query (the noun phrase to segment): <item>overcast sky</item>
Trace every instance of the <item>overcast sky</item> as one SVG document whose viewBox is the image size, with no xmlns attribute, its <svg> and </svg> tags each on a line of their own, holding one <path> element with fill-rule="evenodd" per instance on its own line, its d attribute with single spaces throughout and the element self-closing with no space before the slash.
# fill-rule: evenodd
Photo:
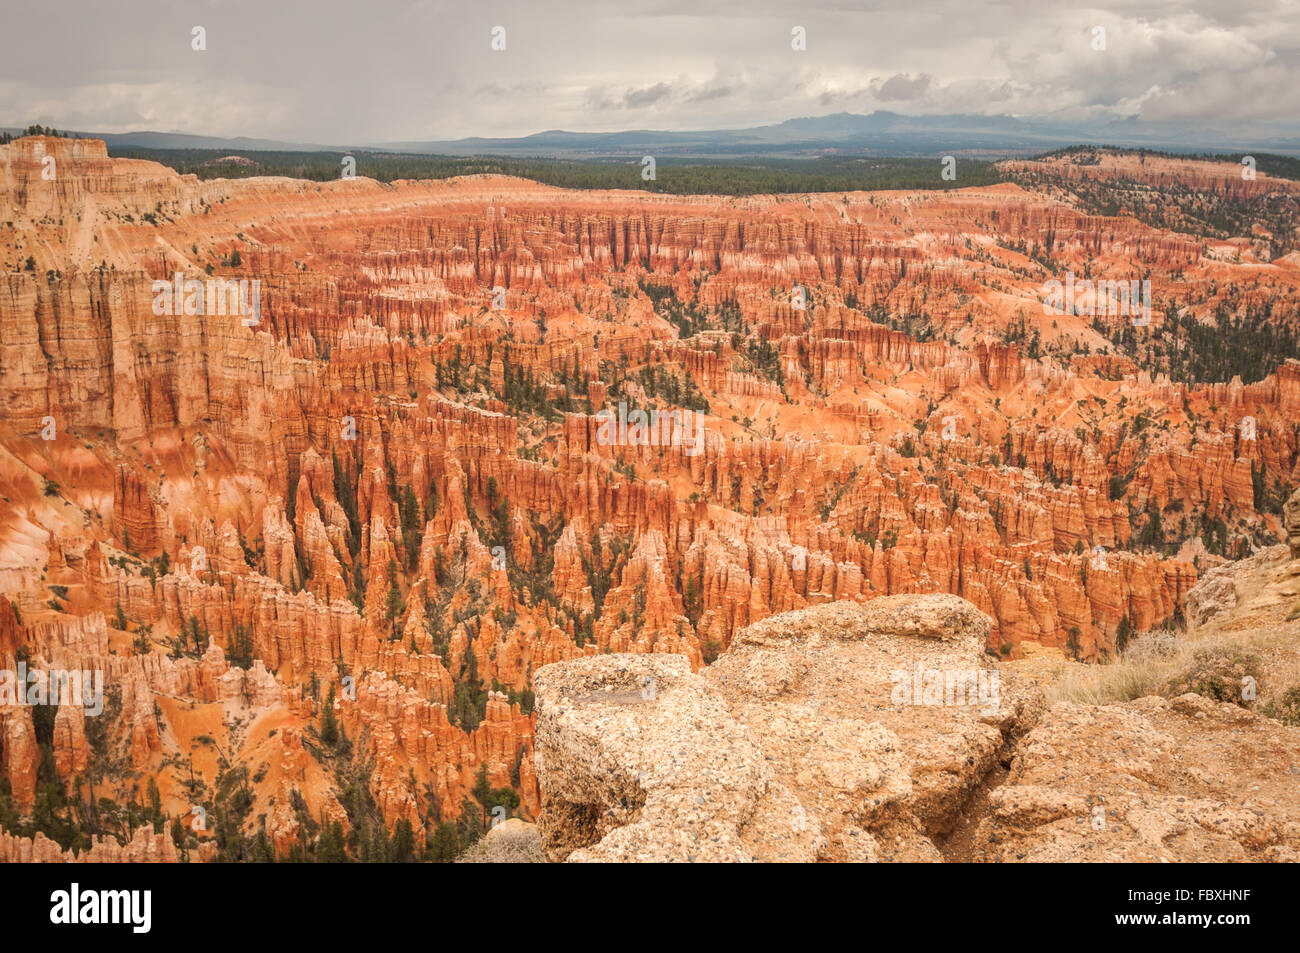
<svg viewBox="0 0 1300 953">
<path fill-rule="evenodd" d="M 788 3 L 630 0 L 451 3 L 440 0 L 74 0 L 4 0 L 5 43 L 0 63 L 0 125 L 44 124 L 85 131 L 120 132 L 150 130 L 344 144 L 525 134 L 558 128 L 581 131 L 732 128 L 837 112 L 980 113 L 1087 118 L 1102 114 L 1194 122 L 1217 118 L 1294 120 L 1300 113 L 1300 0 L 1181 0 L 1177 2 L 1112 2 L 1088 9 L 1062 3 L 985 0 Z M 791 29 L 805 27 L 807 50 L 791 50 Z M 506 50 L 491 50 L 494 26 L 505 27 Z M 192 50 L 193 27 L 206 29 L 206 51 Z M 1096 26 L 1105 28 L 1105 51 L 1093 50 Z"/>
</svg>

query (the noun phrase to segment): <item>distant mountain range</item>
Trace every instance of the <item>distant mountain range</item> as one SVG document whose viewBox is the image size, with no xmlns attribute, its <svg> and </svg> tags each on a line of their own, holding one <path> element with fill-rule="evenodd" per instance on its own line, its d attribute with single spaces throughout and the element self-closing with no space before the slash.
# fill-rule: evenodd
<svg viewBox="0 0 1300 953">
<path fill-rule="evenodd" d="M 1135 119 L 1108 119 L 1085 121 L 960 114 L 917 116 L 878 111 L 865 115 L 845 113 L 798 119 L 743 129 L 686 131 L 634 130 L 606 133 L 586 133 L 552 130 L 523 137 L 333 144 L 314 144 L 239 137 L 227 138 L 149 131 L 120 134 L 76 133 L 104 139 L 111 148 L 216 149 L 233 151 L 318 151 L 351 149 L 454 156 L 483 155 L 543 157 L 583 157 L 641 155 L 700 157 L 774 156 L 796 157 L 851 153 L 887 156 L 914 156 L 941 153 L 984 154 L 995 156 L 1034 153 L 1074 144 L 1117 145 L 1180 152 L 1267 152 L 1300 156 L 1300 122 L 1265 122 L 1225 119 L 1215 122 L 1152 122 Z"/>
</svg>

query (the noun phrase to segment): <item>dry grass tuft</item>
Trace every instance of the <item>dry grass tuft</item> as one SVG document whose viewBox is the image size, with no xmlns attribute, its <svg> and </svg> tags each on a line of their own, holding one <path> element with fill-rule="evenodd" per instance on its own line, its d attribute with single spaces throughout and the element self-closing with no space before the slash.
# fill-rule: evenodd
<svg viewBox="0 0 1300 953">
<path fill-rule="evenodd" d="M 1288 662 L 1295 654 L 1295 644 L 1286 634 L 1275 629 L 1219 632 L 1200 637 L 1169 631 L 1156 631 L 1136 638 L 1120 658 L 1108 664 L 1092 665 L 1072 664 L 1060 673 L 1047 690 L 1049 703 L 1068 702 L 1097 705 L 1118 704 L 1153 694 L 1173 697 L 1188 690 L 1240 704 L 1237 688 L 1244 673 L 1258 679 L 1262 712 L 1277 717 L 1290 712 L 1294 696 L 1294 672 Z"/>
<path fill-rule="evenodd" d="M 1106 665 L 1071 665 L 1048 689 L 1048 703 L 1069 702 L 1098 705 L 1114 704 L 1160 693 L 1159 688 L 1190 662 L 1193 647 L 1173 632 L 1159 631 L 1135 639 L 1119 659 Z"/>
</svg>

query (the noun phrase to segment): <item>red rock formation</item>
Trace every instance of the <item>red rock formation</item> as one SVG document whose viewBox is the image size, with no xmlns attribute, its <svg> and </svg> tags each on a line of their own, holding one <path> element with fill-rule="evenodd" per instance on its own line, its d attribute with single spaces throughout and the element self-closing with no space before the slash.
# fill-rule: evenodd
<svg viewBox="0 0 1300 953">
<path fill-rule="evenodd" d="M 1140 630 L 1174 618 L 1199 569 L 1243 541 L 1281 530 L 1269 494 L 1300 479 L 1300 363 L 1285 364 L 1255 383 L 1181 384 L 1117 349 L 1083 317 L 1043 313 L 1044 256 L 1065 271 L 1152 275 L 1158 324 L 1169 305 L 1209 320 L 1218 307 L 1270 302 L 1275 315 L 1297 314 L 1297 263 L 1203 256 L 1201 242 L 1010 185 L 956 191 L 730 198 L 565 191 L 492 175 L 442 182 L 195 181 L 150 163 L 109 159 L 101 143 L 43 138 L 0 146 L 1 261 L 37 245 L 37 271 L 0 276 L 3 489 L 0 588 L 22 610 L 24 625 L 0 599 L 0 660 L 102 670 L 115 706 L 110 741 L 162 790 L 169 815 L 186 816 L 186 774 L 173 756 L 201 736 L 265 761 L 267 833 L 283 852 L 303 836 L 292 794 L 338 818 L 334 782 L 298 760 L 315 745 L 329 685 L 347 737 L 372 766 L 368 790 L 389 824 L 458 818 L 482 767 L 492 787 L 514 787 L 527 818 L 539 804 L 532 764 L 531 673 L 545 663 L 608 651 L 683 653 L 697 669 L 725 651 L 737 631 L 779 611 L 896 593 L 958 593 L 993 618 L 988 648 L 1014 658 L 1032 644 L 1096 660 L 1111 654 L 1123 619 Z M 260 281 L 260 324 L 229 314 L 156 313 L 153 281 L 207 277 Z M 29 712 L 0 712 L 5 771 L 19 804 L 31 804 L 39 752 Z M 699 411 L 638 441 L 609 440 L 597 412 L 623 403 L 633 411 Z M 1219 188 L 1222 169 L 1104 164 L 1087 174 Z M 52 753 L 64 780 L 86 769 L 85 715 L 58 711 Z M 243 735 L 258 718 L 279 719 L 276 738 Z M 38 176 L 44 154 L 60 163 L 56 184 Z M 42 223 L 48 215 L 82 222 L 70 233 Z M 492 287 L 507 289 L 505 311 L 491 309 Z M 1150 540 L 1150 512 L 1160 513 L 1163 539 Z M 215 783 L 217 758 L 193 768 Z"/>
<path fill-rule="evenodd" d="M 34 803 L 40 755 L 33 726 L 30 709 L 24 706 L 0 707 L 0 729 L 3 739 L 3 767 L 8 778 L 14 803 L 22 812 L 30 811 Z"/>
<path fill-rule="evenodd" d="M 154 834 L 151 827 L 138 827 L 132 838 L 123 846 L 110 837 L 95 837 L 90 848 L 80 853 L 62 850 L 59 845 L 39 833 L 33 838 L 23 838 L 0 832 L 0 863 L 176 863 L 179 859 L 170 835 L 165 833 Z"/>
</svg>

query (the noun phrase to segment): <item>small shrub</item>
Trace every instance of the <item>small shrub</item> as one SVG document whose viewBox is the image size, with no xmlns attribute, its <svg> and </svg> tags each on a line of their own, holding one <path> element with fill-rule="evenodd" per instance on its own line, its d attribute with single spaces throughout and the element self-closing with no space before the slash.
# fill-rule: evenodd
<svg viewBox="0 0 1300 953">
<path fill-rule="evenodd" d="M 1261 677 L 1261 664 L 1258 656 L 1233 647 L 1199 649 L 1195 652 L 1190 666 L 1167 681 L 1162 693 L 1172 698 L 1190 692 L 1221 702 L 1229 702 L 1250 708 L 1253 701 L 1243 698 L 1243 679 L 1249 676 L 1258 682 Z"/>
<path fill-rule="evenodd" d="M 525 828 L 505 827 L 492 831 L 467 850 L 457 859 L 456 863 L 545 863 L 549 861 L 542 849 L 539 833 L 530 825 Z"/>
<path fill-rule="evenodd" d="M 1265 706 L 1264 713 L 1268 716 L 1291 726 L 1300 727 L 1300 686 L 1293 686 Z"/>
</svg>

